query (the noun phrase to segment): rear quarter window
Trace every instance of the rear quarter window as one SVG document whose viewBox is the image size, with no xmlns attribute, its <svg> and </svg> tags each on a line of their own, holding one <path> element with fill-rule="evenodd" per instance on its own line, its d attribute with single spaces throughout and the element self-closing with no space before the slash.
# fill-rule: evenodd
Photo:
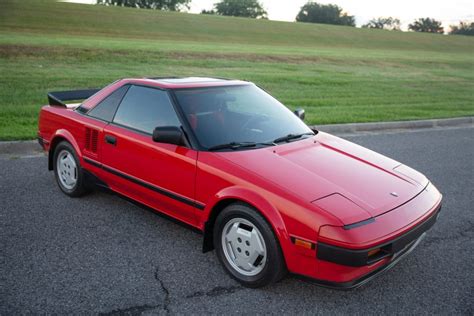
<svg viewBox="0 0 474 316">
<path fill-rule="evenodd" d="M 117 89 L 104 99 L 91 110 L 88 113 L 89 116 L 103 120 L 108 122 L 112 121 L 118 107 L 123 97 L 129 88 L 128 84 Z"/>
</svg>

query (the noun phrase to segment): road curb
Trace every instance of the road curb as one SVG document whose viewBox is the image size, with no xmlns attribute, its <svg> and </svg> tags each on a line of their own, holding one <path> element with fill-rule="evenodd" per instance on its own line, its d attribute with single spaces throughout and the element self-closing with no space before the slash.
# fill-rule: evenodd
<svg viewBox="0 0 474 316">
<path fill-rule="evenodd" d="M 311 127 L 322 131 L 338 135 L 350 134 L 368 132 L 375 132 L 414 129 L 425 129 L 441 127 L 450 127 L 474 125 L 474 116 L 469 117 L 465 117 L 445 119 L 420 120 L 414 121 L 385 122 L 367 123 L 332 124 L 326 125 L 316 125 Z M 28 140 L 26 141 L 0 141 L 0 157 L 11 157 L 20 156 L 39 155 L 42 153 L 42 149 L 36 140 Z"/>
<path fill-rule="evenodd" d="M 310 127 L 315 129 L 330 133 L 339 134 L 349 134 L 363 132 L 373 132 L 397 130 L 416 129 L 424 129 L 442 127 L 468 126 L 474 124 L 474 116 L 464 117 L 444 119 L 417 120 L 411 121 L 382 122 L 366 123 L 333 124 L 323 125 L 315 125 Z"/>
<path fill-rule="evenodd" d="M 42 147 L 38 144 L 37 140 L 28 140 L 26 141 L 0 141 L 0 158 L 3 157 L 28 156 L 31 155 L 40 155 L 42 152 Z"/>
</svg>

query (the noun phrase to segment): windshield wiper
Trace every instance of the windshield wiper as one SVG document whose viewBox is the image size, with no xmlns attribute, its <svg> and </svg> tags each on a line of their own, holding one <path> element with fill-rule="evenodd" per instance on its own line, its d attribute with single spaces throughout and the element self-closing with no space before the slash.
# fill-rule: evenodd
<svg viewBox="0 0 474 316">
<path fill-rule="evenodd" d="M 259 146 L 260 145 L 269 146 L 273 146 L 276 144 L 272 143 L 266 143 L 260 142 L 262 143 L 250 142 L 229 142 L 231 143 L 227 143 L 214 146 L 208 148 L 208 151 L 214 151 L 224 149 L 230 149 L 235 150 L 240 148 L 255 147 Z"/>
<path fill-rule="evenodd" d="M 305 132 L 307 133 L 293 134 L 289 134 L 285 136 L 281 137 L 278 138 L 273 141 L 273 143 L 277 143 L 286 141 L 287 142 L 294 139 L 300 138 L 306 135 L 316 135 L 312 132 Z"/>
</svg>

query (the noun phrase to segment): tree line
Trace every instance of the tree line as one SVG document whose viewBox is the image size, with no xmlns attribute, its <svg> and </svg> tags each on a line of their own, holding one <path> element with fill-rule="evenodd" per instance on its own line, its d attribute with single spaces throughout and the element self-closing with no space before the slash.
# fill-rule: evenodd
<svg viewBox="0 0 474 316">
<path fill-rule="evenodd" d="M 322 4 L 311 1 L 303 5 L 295 18 L 296 22 L 317 23 L 349 26 L 356 27 L 355 17 L 345 12 L 340 6 L 333 4 Z M 202 10 L 201 14 L 206 14 L 264 19 L 268 19 L 266 11 L 258 0 L 221 0 L 215 4 L 213 9 L 209 10 Z M 185 9 L 189 9 L 189 4 L 192 0 L 97 0 L 98 4 L 161 10 L 176 11 L 181 11 Z M 444 29 L 441 22 L 429 17 L 427 18 L 419 18 L 408 25 L 409 30 L 417 32 L 423 32 L 444 34 Z M 392 17 L 379 17 L 371 19 L 368 23 L 363 25 L 362 28 L 382 29 L 400 31 L 401 23 L 399 19 Z M 466 35 L 474 36 L 474 22 L 461 22 L 457 25 L 450 25 L 450 29 L 449 34 Z"/>
</svg>

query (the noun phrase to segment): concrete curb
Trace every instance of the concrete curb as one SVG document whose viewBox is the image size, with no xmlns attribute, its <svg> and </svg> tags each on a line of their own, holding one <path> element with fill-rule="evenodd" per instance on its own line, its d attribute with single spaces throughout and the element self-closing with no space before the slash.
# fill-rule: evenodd
<svg viewBox="0 0 474 316">
<path fill-rule="evenodd" d="M 37 156 L 42 154 L 42 148 L 36 140 L 30 140 L 26 141 L 0 141 L 0 158 L 8 157 L 25 156 Z"/>
<path fill-rule="evenodd" d="M 349 134 L 363 132 L 374 132 L 413 129 L 422 129 L 444 127 L 450 127 L 474 125 L 474 116 L 466 117 L 443 119 L 417 120 L 411 121 L 386 122 L 364 123 L 334 124 L 310 126 L 311 127 L 325 132 L 337 134 Z"/>
<path fill-rule="evenodd" d="M 310 126 L 313 128 L 326 132 L 338 135 L 350 134 L 368 132 L 375 132 L 401 130 L 414 129 L 422 129 L 446 127 L 467 126 L 474 126 L 474 116 L 470 117 L 465 117 L 446 119 L 421 120 L 413 121 L 385 122 L 337 124 Z M 44 154 L 40 146 L 36 140 L 30 140 L 28 141 L 0 141 L 0 158 L 26 156 L 39 156 Z"/>
</svg>

